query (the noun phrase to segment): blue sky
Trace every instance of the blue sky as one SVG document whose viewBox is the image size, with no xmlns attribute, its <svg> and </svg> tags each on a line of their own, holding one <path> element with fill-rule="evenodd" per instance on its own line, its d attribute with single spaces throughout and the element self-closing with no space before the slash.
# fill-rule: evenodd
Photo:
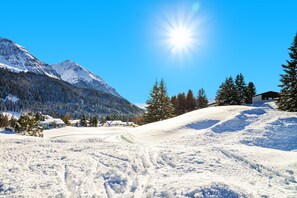
<svg viewBox="0 0 297 198">
<path fill-rule="evenodd" d="M 123 96 L 134 103 L 145 103 L 155 80 L 164 79 L 167 85 L 169 96 L 192 89 L 196 94 L 199 88 L 205 88 L 208 98 L 214 98 L 218 88 L 227 76 L 243 73 L 247 82 L 251 81 L 255 83 L 258 93 L 269 90 L 274 90 L 278 91 L 279 75 L 282 71 L 281 65 L 288 59 L 288 49 L 297 31 L 297 0 L 274 1 L 268 0 L 199 0 L 185 0 L 181 1 L 169 0 L 134 1 L 124 0 L 103 1 L 93 0 L 84 1 L 74 0 L 53 0 L 49 1 L 31 0 L 19 1 L 13 0 L 1 2 L 1 36 L 13 40 L 26 48 L 38 58 L 47 63 L 53 64 L 70 59 L 80 64 L 92 72 L 100 76 Z M 166 45 L 163 45 L 165 24 L 166 18 L 178 16 L 180 12 L 190 16 L 194 22 L 199 22 L 193 33 L 198 37 L 190 52 L 177 57 L 172 54 Z M 196 6 L 195 13 L 192 6 Z"/>
</svg>

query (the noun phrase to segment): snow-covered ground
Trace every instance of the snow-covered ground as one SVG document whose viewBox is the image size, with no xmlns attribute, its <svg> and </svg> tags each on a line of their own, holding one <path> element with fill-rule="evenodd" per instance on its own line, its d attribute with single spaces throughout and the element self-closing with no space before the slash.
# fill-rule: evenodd
<svg viewBox="0 0 297 198">
<path fill-rule="evenodd" d="M 264 197 L 297 197 L 297 113 L 277 112 L 271 103 L 256 107 L 241 106 L 213 107 L 195 111 L 175 118 L 134 128 L 123 127 L 79 128 L 69 127 L 45 131 L 45 138 L 24 137 L 6 132 L 0 133 L 0 197 L 138 197 Z"/>
</svg>

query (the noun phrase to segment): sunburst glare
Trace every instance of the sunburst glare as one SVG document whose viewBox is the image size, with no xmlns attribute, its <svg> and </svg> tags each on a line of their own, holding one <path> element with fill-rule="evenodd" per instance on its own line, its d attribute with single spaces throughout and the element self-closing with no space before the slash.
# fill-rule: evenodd
<svg viewBox="0 0 297 198">
<path fill-rule="evenodd" d="M 171 56 L 176 57 L 180 57 L 182 58 L 191 54 L 196 51 L 198 47 L 202 44 L 202 33 L 201 28 L 202 18 L 198 16 L 198 7 L 194 8 L 188 9 L 184 6 L 180 6 L 176 11 L 170 12 L 166 12 L 161 21 L 160 27 L 161 35 L 162 40 L 161 41 L 162 45 L 168 50 Z"/>
</svg>

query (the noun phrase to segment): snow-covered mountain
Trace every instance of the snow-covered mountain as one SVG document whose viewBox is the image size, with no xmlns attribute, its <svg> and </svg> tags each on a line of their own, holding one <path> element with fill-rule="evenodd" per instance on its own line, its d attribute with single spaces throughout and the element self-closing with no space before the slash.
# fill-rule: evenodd
<svg viewBox="0 0 297 198">
<path fill-rule="evenodd" d="M 103 79 L 87 70 L 83 67 L 77 63 L 74 62 L 70 60 L 65 61 L 58 64 L 52 65 L 52 68 L 60 75 L 61 79 L 69 83 L 79 87 L 96 89 L 105 92 L 109 93 L 116 96 L 121 97 L 116 91 L 116 90 L 107 84 Z"/>
<path fill-rule="evenodd" d="M 4 68 L 9 70 L 13 72 L 22 72 L 20 71 L 28 72 L 32 72 L 38 74 L 42 74 L 55 78 L 59 78 L 59 75 L 47 64 L 39 60 L 30 53 L 29 54 L 28 50 L 14 42 L 8 39 L 0 37 L 0 68 Z"/>
<path fill-rule="evenodd" d="M 98 76 L 92 73 L 73 61 L 67 60 L 61 63 L 53 65 L 50 65 L 41 61 L 31 54 L 28 50 L 14 42 L 8 39 L 0 37 L 0 68 L 8 69 L 10 71 L 18 73 L 21 72 L 29 72 L 46 75 L 50 77 L 59 79 L 65 81 L 78 87 L 85 88 L 89 88 L 99 90 L 113 95 L 122 98 L 116 90 L 110 86 Z"/>
</svg>

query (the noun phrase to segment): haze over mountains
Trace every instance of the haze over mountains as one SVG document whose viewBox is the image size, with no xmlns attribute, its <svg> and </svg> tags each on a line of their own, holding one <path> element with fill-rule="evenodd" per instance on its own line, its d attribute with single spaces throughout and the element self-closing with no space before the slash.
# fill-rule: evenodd
<svg viewBox="0 0 297 198">
<path fill-rule="evenodd" d="M 71 113 L 78 115 L 83 113 L 102 114 L 139 114 L 141 110 L 126 100 L 113 88 L 106 83 L 103 79 L 87 70 L 78 64 L 70 60 L 65 61 L 54 65 L 50 65 L 39 60 L 26 49 L 14 42 L 8 39 L 0 37 L 0 67 L 1 71 L 0 90 L 0 98 L 2 98 L 2 105 L 0 102 L 0 108 L 7 110 L 35 110 L 60 115 L 66 113 Z M 21 105 L 20 104 L 6 105 L 4 100 L 9 94 L 20 99 L 19 103 L 26 103 Z M 75 109 L 67 108 L 65 109 L 56 107 L 62 103 L 67 106 L 77 107 Z M 77 106 L 85 106 L 79 109 Z M 51 109 L 51 112 L 45 109 Z M 60 111 L 57 109 L 64 109 Z"/>
</svg>

